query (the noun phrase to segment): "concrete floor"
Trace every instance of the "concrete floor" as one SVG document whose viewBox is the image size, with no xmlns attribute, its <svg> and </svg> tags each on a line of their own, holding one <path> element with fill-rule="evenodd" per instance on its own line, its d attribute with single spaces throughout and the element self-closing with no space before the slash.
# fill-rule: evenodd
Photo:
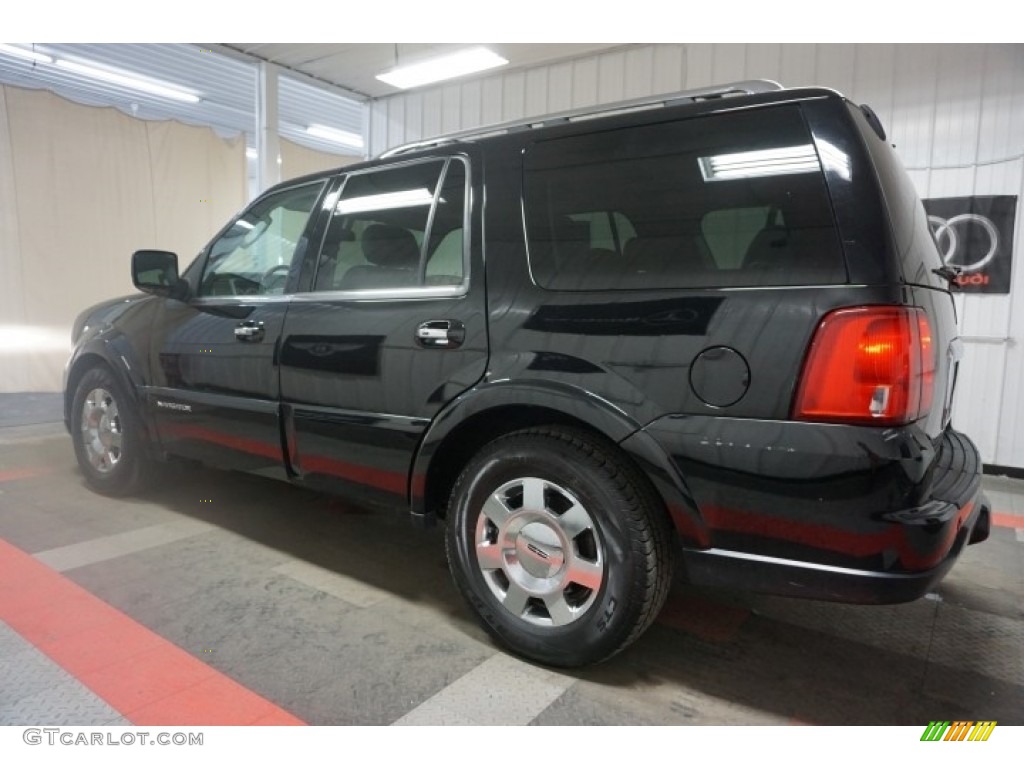
<svg viewBox="0 0 1024 768">
<path fill-rule="evenodd" d="M 573 672 L 545 670 L 507 656 L 495 647 L 473 620 L 449 580 L 440 530 L 414 530 L 402 516 L 354 510 L 336 500 L 263 478 L 196 468 L 169 468 L 163 485 L 141 498 L 111 501 L 88 491 L 76 468 L 69 438 L 58 423 L 0 428 L 0 545 L 39 579 L 72 593 L 83 614 L 108 605 L 140 625 L 137 640 L 125 641 L 124 662 L 84 673 L 80 660 L 94 634 L 76 616 L 55 618 L 73 628 L 63 656 L 47 643 L 43 628 L 0 593 L 0 655 L 0 724 L 90 725 L 143 723 L 145 707 L 130 712 L 109 678 L 145 668 L 146 658 L 176 653 L 168 683 L 186 690 L 197 670 L 252 693 L 265 709 L 312 724 L 469 723 L 520 724 L 925 724 L 934 719 L 992 720 L 1024 725 L 1024 482 L 985 478 L 998 517 L 990 541 L 970 548 L 936 592 L 912 604 L 881 607 L 848 606 L 676 586 L 657 624 L 633 647 L 604 665 Z M 141 706 L 145 680 L 131 690 Z M 190 723 L 212 722 L 193 709 Z M 264 722 L 254 708 L 243 722 Z"/>
</svg>

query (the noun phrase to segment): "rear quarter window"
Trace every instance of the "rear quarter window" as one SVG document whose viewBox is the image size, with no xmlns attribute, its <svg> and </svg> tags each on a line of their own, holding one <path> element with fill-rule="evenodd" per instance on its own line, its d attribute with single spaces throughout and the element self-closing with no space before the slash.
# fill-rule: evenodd
<svg viewBox="0 0 1024 768">
<path fill-rule="evenodd" d="M 778 107 L 638 126 L 540 142 L 529 147 L 525 163 L 525 219 L 532 273 L 542 287 L 559 290 L 596 290 L 825 284 L 846 282 L 845 266 L 818 157 L 797 106 Z"/>
</svg>

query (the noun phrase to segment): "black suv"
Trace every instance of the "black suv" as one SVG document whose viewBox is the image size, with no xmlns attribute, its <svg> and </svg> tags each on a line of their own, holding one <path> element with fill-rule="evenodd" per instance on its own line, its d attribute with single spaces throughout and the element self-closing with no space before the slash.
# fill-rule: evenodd
<svg viewBox="0 0 1024 768">
<path fill-rule="evenodd" d="M 143 292 L 82 313 L 66 375 L 66 420 L 82 470 L 93 488 L 112 495 L 134 491 L 160 458 L 181 456 L 228 468 L 266 472 L 363 501 L 405 507 L 419 522 L 446 518 L 449 562 L 457 585 L 491 634 L 518 654 L 553 665 L 577 665 L 608 658 L 638 637 L 658 614 L 677 564 L 690 582 L 831 600 L 871 603 L 915 600 L 942 578 L 966 544 L 987 537 L 990 514 L 980 488 L 981 460 L 972 442 L 949 425 L 960 348 L 949 284 L 921 205 L 875 114 L 824 88 L 787 90 L 758 80 L 680 94 L 668 99 L 450 137 L 391 151 L 378 159 L 270 188 L 221 231 L 180 277 L 174 253 L 141 250 L 132 257 L 133 280 Z"/>
</svg>

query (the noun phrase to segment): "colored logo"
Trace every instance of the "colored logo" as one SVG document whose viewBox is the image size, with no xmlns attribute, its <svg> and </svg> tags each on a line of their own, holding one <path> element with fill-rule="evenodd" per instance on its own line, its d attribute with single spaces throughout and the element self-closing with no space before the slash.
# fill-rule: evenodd
<svg viewBox="0 0 1024 768">
<path fill-rule="evenodd" d="M 994 721 L 937 721 L 931 721 L 921 737 L 920 741 L 987 741 L 998 722 Z"/>
</svg>

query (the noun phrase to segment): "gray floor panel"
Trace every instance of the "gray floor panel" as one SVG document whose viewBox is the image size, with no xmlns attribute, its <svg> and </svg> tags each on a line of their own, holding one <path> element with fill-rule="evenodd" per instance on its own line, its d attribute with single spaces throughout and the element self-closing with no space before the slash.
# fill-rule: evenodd
<svg viewBox="0 0 1024 768">
<path fill-rule="evenodd" d="M 13 427 L 48 423 L 61 422 L 63 418 L 63 398 L 61 393 L 0 393 L 0 427 Z"/>
<path fill-rule="evenodd" d="M 112 724 L 122 716 L 71 675 L 26 641 L 5 623 L 0 622 L 0 725 L 99 725 Z"/>
</svg>

